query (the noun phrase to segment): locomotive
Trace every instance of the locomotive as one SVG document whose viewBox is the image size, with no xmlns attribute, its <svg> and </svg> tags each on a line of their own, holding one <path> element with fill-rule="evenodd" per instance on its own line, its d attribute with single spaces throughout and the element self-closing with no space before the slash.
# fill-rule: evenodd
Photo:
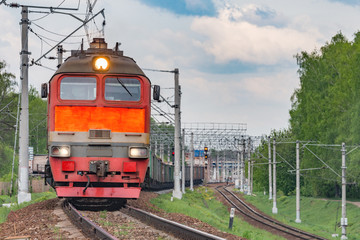
<svg viewBox="0 0 360 240">
<path fill-rule="evenodd" d="M 42 84 L 41 95 L 48 99 L 48 117 L 47 121 L 49 158 L 45 170 L 45 181 L 54 188 L 58 197 L 68 198 L 77 203 L 97 203 L 122 205 L 129 199 L 138 199 L 141 189 L 140 184 L 144 182 L 149 160 L 150 124 L 151 82 L 132 58 L 124 56 L 122 51 L 118 50 L 118 43 L 114 49 L 108 49 L 107 44 L 103 38 L 94 38 L 89 48 L 71 51 L 71 56 L 61 64 L 48 83 Z M 155 85 L 153 89 L 153 100 L 159 100 L 160 87 Z"/>
</svg>

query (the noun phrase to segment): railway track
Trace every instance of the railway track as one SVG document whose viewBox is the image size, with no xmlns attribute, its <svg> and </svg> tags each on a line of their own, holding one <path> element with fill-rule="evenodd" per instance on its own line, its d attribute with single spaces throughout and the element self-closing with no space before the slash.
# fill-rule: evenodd
<svg viewBox="0 0 360 240">
<path fill-rule="evenodd" d="M 198 240 L 206 239 L 223 240 L 225 239 L 190 227 L 189 227 L 152 214 L 145 211 L 128 206 L 124 207 L 126 214 L 131 216 L 152 227 L 172 235 L 179 239 L 200 239 Z M 74 225 L 83 230 L 81 231 L 88 237 L 92 239 L 119 239 L 107 232 L 102 228 L 87 218 L 70 203 L 64 200 L 63 207 L 64 211 L 69 217 Z"/>
<path fill-rule="evenodd" d="M 67 201 L 64 201 L 62 206 L 64 211 L 70 219 L 72 223 L 82 230 L 83 234 L 92 239 L 117 239 L 116 237 L 112 235 L 96 224 L 81 214 L 72 204 Z"/>
<path fill-rule="evenodd" d="M 326 238 L 321 237 L 301 230 L 284 224 L 268 217 L 263 215 L 263 214 L 256 211 L 249 206 L 232 192 L 227 189 L 223 186 L 220 186 L 215 189 L 231 204 L 231 205 L 237 209 L 244 218 L 250 222 L 257 223 L 257 225 L 261 224 L 264 228 L 272 232 L 276 231 L 282 236 L 288 239 L 313 239 L 326 240 Z"/>
</svg>

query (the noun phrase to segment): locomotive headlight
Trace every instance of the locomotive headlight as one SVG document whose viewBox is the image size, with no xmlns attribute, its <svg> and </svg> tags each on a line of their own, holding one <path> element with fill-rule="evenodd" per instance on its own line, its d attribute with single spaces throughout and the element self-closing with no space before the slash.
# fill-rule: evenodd
<svg viewBox="0 0 360 240">
<path fill-rule="evenodd" d="M 129 158 L 148 158 L 148 148 L 146 147 L 129 147 Z"/>
<path fill-rule="evenodd" d="M 93 62 L 93 66 L 95 70 L 100 71 L 106 71 L 108 70 L 110 65 L 109 63 L 109 59 L 105 57 L 96 57 L 98 58 L 94 58 Z"/>
<path fill-rule="evenodd" d="M 62 145 L 64 146 L 52 146 L 51 149 L 51 156 L 54 157 L 70 157 L 70 146 L 66 145 Z"/>
</svg>

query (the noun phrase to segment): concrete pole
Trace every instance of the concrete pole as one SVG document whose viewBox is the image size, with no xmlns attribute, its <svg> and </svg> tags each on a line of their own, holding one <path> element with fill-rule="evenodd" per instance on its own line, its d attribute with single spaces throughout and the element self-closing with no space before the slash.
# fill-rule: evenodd
<svg viewBox="0 0 360 240">
<path fill-rule="evenodd" d="M 209 155 L 210 152 L 208 150 L 208 158 L 205 160 L 205 155 L 204 157 L 204 165 L 206 165 L 206 162 L 205 161 L 207 161 L 207 180 L 206 184 L 207 183 L 211 181 L 211 177 L 212 163 L 210 155 L 209 157 L 210 153 Z M 208 146 L 207 143 L 206 146 Z M 204 147 L 205 149 L 205 146 Z"/>
<path fill-rule="evenodd" d="M 251 146 L 251 141 L 249 137 L 248 144 L 248 157 L 247 155 L 248 161 L 248 182 L 247 191 L 247 195 L 251 195 L 251 149 L 250 144 Z"/>
<path fill-rule="evenodd" d="M 276 191 L 277 193 L 276 184 L 276 140 L 274 137 L 273 142 L 273 205 L 272 212 L 273 214 L 277 214 L 278 213 L 277 204 L 276 199 L 277 201 Z"/>
<path fill-rule="evenodd" d="M 253 172 L 254 164 L 254 160 L 252 160 L 251 163 L 251 178 L 250 191 L 252 195 L 253 189 L 253 179 L 254 175 Z"/>
<path fill-rule="evenodd" d="M 301 223 L 300 214 L 300 166 L 299 149 L 299 142 L 297 139 L 296 144 L 296 218 L 295 222 L 297 223 Z"/>
<path fill-rule="evenodd" d="M 342 234 L 341 239 L 343 240 L 348 239 L 346 235 L 346 228 L 348 224 L 347 218 L 346 215 L 346 152 L 345 143 L 342 143 L 342 185 L 342 215 L 341 222 Z"/>
<path fill-rule="evenodd" d="M 191 157 L 190 174 L 190 190 L 193 191 L 194 191 L 193 185 L 193 181 L 194 165 L 194 154 L 193 137 L 193 133 L 191 133 L 190 145 L 191 149 Z"/>
<path fill-rule="evenodd" d="M 21 81 L 22 79 L 21 88 L 21 108 L 19 124 L 20 124 L 19 133 L 19 168 L 18 172 L 19 176 L 18 181 L 18 204 L 25 202 L 31 201 L 31 195 L 29 192 L 29 158 L 28 154 L 29 144 L 29 119 L 28 84 L 28 70 L 29 56 L 30 52 L 28 52 L 28 28 L 29 24 L 28 13 L 28 7 L 23 6 L 22 9 L 22 18 L 20 23 L 21 27 L 21 39 L 22 49 L 20 54 L 21 56 Z"/>
<path fill-rule="evenodd" d="M 63 52 L 63 47 L 62 45 L 58 45 L 57 50 L 58 59 L 58 63 L 57 67 L 59 68 L 61 65 L 63 61 L 63 54 L 64 50 Z"/>
<path fill-rule="evenodd" d="M 244 192 L 245 190 L 245 160 L 246 150 L 245 139 L 242 139 L 242 146 L 241 163 L 241 180 L 240 185 L 241 183 L 240 190 L 240 191 Z"/>
<path fill-rule="evenodd" d="M 232 156 L 231 163 L 231 172 L 232 182 L 236 181 L 234 180 L 235 178 L 236 161 Z"/>
<path fill-rule="evenodd" d="M 175 84 L 175 142 L 175 147 L 174 174 L 174 184 L 173 197 L 180 199 L 182 198 L 182 193 L 180 189 L 180 165 L 181 137 L 181 122 L 180 107 L 181 99 L 179 83 L 179 70 L 175 68 L 174 72 L 175 76 L 174 78 Z"/>
<path fill-rule="evenodd" d="M 211 182 L 211 178 L 213 170 L 213 166 L 211 156 L 209 156 L 211 154 L 208 154 L 208 159 L 207 158 L 208 164 L 207 163 L 208 177 L 208 182 Z"/>
<path fill-rule="evenodd" d="M 185 176 L 185 129 L 183 129 L 182 134 L 182 193 L 185 193 L 185 179 L 186 181 Z"/>
<path fill-rule="evenodd" d="M 216 181 L 219 182 L 220 182 L 220 178 L 219 173 L 220 173 L 219 160 L 219 154 L 217 150 L 216 168 Z"/>
<path fill-rule="evenodd" d="M 240 191 L 243 192 L 244 192 L 244 171 L 243 167 L 244 167 L 243 163 L 244 159 L 244 145 L 243 143 L 245 142 L 242 142 L 242 147 L 240 157 Z M 243 138 L 242 141 L 244 141 Z"/>
<path fill-rule="evenodd" d="M 225 170 L 226 166 L 225 160 L 226 162 L 225 149 L 224 152 L 224 157 L 222 161 L 222 181 L 225 182 L 226 182 L 226 168 Z"/>
<path fill-rule="evenodd" d="M 269 200 L 273 199 L 272 198 L 272 170 L 271 153 L 271 139 L 269 135 L 268 140 L 268 153 L 269 169 Z"/>
<path fill-rule="evenodd" d="M 241 187 L 239 186 L 240 178 L 240 151 L 238 151 L 237 154 L 237 184 L 235 184 L 237 188 Z"/>
</svg>

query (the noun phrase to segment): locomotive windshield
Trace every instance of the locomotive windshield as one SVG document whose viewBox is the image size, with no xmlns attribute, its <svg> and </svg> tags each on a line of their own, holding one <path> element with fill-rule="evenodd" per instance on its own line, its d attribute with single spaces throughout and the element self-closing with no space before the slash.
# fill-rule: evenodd
<svg viewBox="0 0 360 240">
<path fill-rule="evenodd" d="M 96 98 L 96 78 L 92 77 L 65 77 L 61 80 L 60 87 L 60 98 L 64 100 L 95 100 Z"/>
<path fill-rule="evenodd" d="M 138 79 L 126 78 L 121 78 L 119 77 L 115 78 L 111 77 L 113 78 L 106 78 L 105 83 L 105 98 L 106 100 L 115 101 L 139 101 L 141 96 L 141 85 L 139 80 Z"/>
</svg>

